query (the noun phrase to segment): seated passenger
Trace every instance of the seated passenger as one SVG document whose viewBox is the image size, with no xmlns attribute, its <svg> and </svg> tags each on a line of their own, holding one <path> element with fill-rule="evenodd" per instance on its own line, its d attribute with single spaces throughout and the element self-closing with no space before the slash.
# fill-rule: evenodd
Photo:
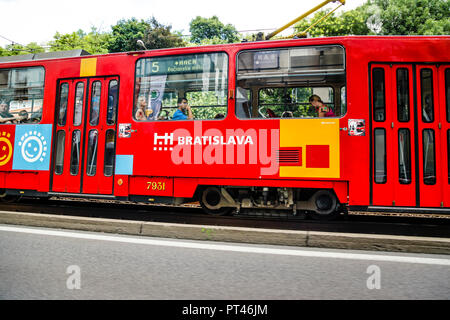
<svg viewBox="0 0 450 320">
<path fill-rule="evenodd" d="M 9 111 L 9 107 L 8 103 L 4 100 L 3 100 L 1 101 L 0 102 L 0 123 L 17 123 L 27 118 L 28 117 L 28 113 L 24 110 L 23 110 L 17 115 L 11 114 Z"/>
<path fill-rule="evenodd" d="M 219 114 L 215 114 L 217 115 L 213 118 L 216 119 L 221 119 L 225 117 L 225 115 L 221 113 L 217 113 Z"/>
<path fill-rule="evenodd" d="M 175 112 L 172 117 L 172 120 L 186 120 L 188 119 L 193 121 L 194 117 L 192 113 L 191 108 L 188 104 L 188 102 L 186 98 L 178 98 L 178 108 Z M 186 114 L 185 112 L 187 112 L 187 116 Z"/>
<path fill-rule="evenodd" d="M 314 108 L 316 113 L 318 117 L 331 117 L 335 116 L 335 115 L 332 109 L 324 104 L 321 99 L 318 95 L 313 94 L 309 99 L 309 101 Z"/>
<path fill-rule="evenodd" d="M 294 117 L 293 112 L 289 111 L 284 111 L 282 115 L 282 118 L 290 118 Z"/>
<path fill-rule="evenodd" d="M 135 115 L 135 119 L 138 121 L 143 121 L 147 120 L 146 113 L 145 115 L 145 110 L 147 106 L 148 105 L 145 97 L 143 96 L 138 97 L 137 108 Z"/>
</svg>

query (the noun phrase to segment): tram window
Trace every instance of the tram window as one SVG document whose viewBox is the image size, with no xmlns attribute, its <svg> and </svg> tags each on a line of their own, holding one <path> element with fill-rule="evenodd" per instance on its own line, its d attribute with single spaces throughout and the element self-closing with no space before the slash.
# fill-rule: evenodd
<svg viewBox="0 0 450 320">
<path fill-rule="evenodd" d="M 8 124 L 13 123 L 17 124 L 24 123 L 39 123 L 42 117 L 43 98 L 44 86 L 44 76 L 45 72 L 43 67 L 30 67 L 28 68 L 22 68 L 0 69 L 0 124 Z"/>
<path fill-rule="evenodd" d="M 375 162 L 374 171 L 375 169 L 374 175 L 374 179 L 376 183 L 386 183 L 387 179 L 386 155 L 386 134 L 385 129 L 381 128 L 376 128 L 374 131 L 374 156 Z"/>
<path fill-rule="evenodd" d="M 399 182 L 402 184 L 411 184 L 411 153 L 410 134 L 410 130 L 403 128 L 404 129 L 399 129 L 398 134 L 398 152 L 399 174 Z"/>
<path fill-rule="evenodd" d="M 60 87 L 59 97 L 58 114 L 58 124 L 59 126 L 63 126 L 66 124 L 66 120 L 68 101 L 69 87 L 68 83 L 63 83 Z"/>
<path fill-rule="evenodd" d="M 65 131 L 61 130 L 57 132 L 56 147 L 55 171 L 55 174 L 59 175 L 63 173 L 64 161 L 65 138 Z"/>
<path fill-rule="evenodd" d="M 374 120 L 380 122 L 385 121 L 386 117 L 385 91 L 385 73 L 383 68 L 375 68 L 372 70 L 373 90 L 373 116 Z"/>
<path fill-rule="evenodd" d="M 424 129 L 423 132 L 423 178 L 424 184 L 428 185 L 432 185 L 436 184 L 436 173 L 435 150 L 435 135 L 434 130 L 430 129 Z"/>
<path fill-rule="evenodd" d="M 346 90 L 346 87 L 344 86 L 342 87 L 341 88 L 341 94 L 340 98 L 341 110 L 341 115 L 342 115 L 346 114 L 347 110 Z"/>
<path fill-rule="evenodd" d="M 92 130 L 89 132 L 88 141 L 88 148 L 87 157 L 86 170 L 86 174 L 89 176 L 95 176 L 96 172 L 97 162 L 98 137 L 98 133 L 97 130 Z"/>
<path fill-rule="evenodd" d="M 344 115 L 346 111 L 345 105 L 345 98 L 341 100 L 339 94 L 345 94 L 346 77 L 345 72 L 345 53 L 343 47 L 336 45 L 328 46 L 312 46 L 289 48 L 254 50 L 243 51 L 238 54 L 237 75 L 236 114 L 240 119 L 253 118 L 311 118 L 321 116 L 331 117 Z M 320 113 L 310 104 L 309 99 L 313 94 L 318 95 L 323 102 L 328 108 L 328 112 Z"/>
<path fill-rule="evenodd" d="M 73 126 L 77 126 L 81 125 L 82 119 L 83 110 L 84 102 L 84 83 L 82 82 L 78 82 L 76 86 L 75 98 L 74 105 L 74 111 Z"/>
<path fill-rule="evenodd" d="M 446 111 L 447 117 L 447 122 L 450 122 L 450 68 L 447 68 L 445 72 L 445 89 L 446 103 L 446 107 L 447 113 Z"/>
<path fill-rule="evenodd" d="M 108 95 L 107 117 L 107 125 L 111 125 L 115 124 L 116 118 L 117 109 L 118 101 L 118 81 L 116 80 L 112 80 L 109 82 Z"/>
<path fill-rule="evenodd" d="M 315 108 L 310 104 L 309 99 L 313 94 L 320 96 L 324 104 L 331 108 L 331 110 L 335 110 L 334 97 L 334 91 L 332 87 L 305 87 L 293 88 L 286 87 L 282 88 L 266 88 L 259 90 L 258 98 L 259 104 L 259 109 L 258 111 L 262 117 L 270 112 L 272 112 L 276 117 L 287 118 L 309 118 L 317 116 Z"/>
<path fill-rule="evenodd" d="M 104 176 L 108 176 L 108 177 L 113 175 L 114 160 L 115 152 L 114 153 L 115 145 L 115 131 L 111 129 L 110 129 L 106 131 L 105 147 L 104 166 Z"/>
<path fill-rule="evenodd" d="M 74 130 L 72 134 L 71 158 L 70 163 L 70 174 L 75 176 L 78 175 L 79 171 L 80 157 L 80 149 L 81 135 L 81 131 L 79 130 Z"/>
<path fill-rule="evenodd" d="M 410 119 L 410 112 L 409 89 L 409 78 L 408 69 L 404 68 L 399 68 L 396 75 L 397 77 L 397 113 L 398 121 L 403 122 L 408 122 Z"/>
<path fill-rule="evenodd" d="M 434 109 L 433 86 L 433 73 L 431 69 L 427 68 L 428 69 L 422 69 L 420 73 L 421 94 L 422 112 L 422 121 L 427 123 L 434 122 Z"/>
<path fill-rule="evenodd" d="M 171 120 L 178 107 L 177 98 L 186 98 L 191 109 L 195 119 L 214 119 L 227 116 L 228 68 L 228 56 L 224 53 L 206 53 L 202 54 L 183 55 L 164 57 L 146 58 L 138 60 L 136 68 L 135 90 L 133 114 L 135 121 Z"/>
<path fill-rule="evenodd" d="M 89 121 L 90 125 L 94 126 L 98 125 L 99 121 L 100 108 L 101 86 L 101 82 L 99 81 L 94 81 L 92 85 L 91 101 L 90 110 L 90 119 Z"/>
</svg>

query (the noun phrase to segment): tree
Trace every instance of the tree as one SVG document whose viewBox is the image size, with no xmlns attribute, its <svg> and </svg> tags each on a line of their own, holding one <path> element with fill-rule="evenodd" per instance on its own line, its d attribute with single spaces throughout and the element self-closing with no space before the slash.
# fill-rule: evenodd
<svg viewBox="0 0 450 320">
<path fill-rule="evenodd" d="M 386 35 L 446 35 L 450 34 L 450 1 L 446 0 L 374 0 L 369 2 L 374 12 L 373 15 L 378 17 L 380 24 L 380 29 L 379 34 Z"/>
<path fill-rule="evenodd" d="M 50 47 L 50 51 L 61 51 L 77 49 L 83 49 L 87 51 L 92 54 L 103 54 L 108 52 L 107 46 L 111 37 L 110 33 L 99 33 L 94 26 L 89 34 L 87 34 L 81 29 L 75 32 L 70 33 L 66 34 L 60 34 L 58 31 L 54 36 L 54 40 L 49 42 Z"/>
<path fill-rule="evenodd" d="M 239 41 L 239 35 L 234 26 L 230 24 L 225 25 L 219 20 L 217 16 L 214 16 L 210 18 L 205 18 L 198 16 L 190 22 L 190 27 L 191 37 L 190 41 L 193 43 L 200 44 L 204 43 L 213 44 L 210 42 L 219 43 L 231 43 Z"/>
<path fill-rule="evenodd" d="M 171 26 L 166 26 L 160 23 L 153 17 L 149 21 L 149 26 L 146 31 L 143 41 L 147 48 L 148 49 L 170 48 L 175 47 L 181 47 L 186 45 L 186 44 L 179 33 L 171 33 Z"/>
<path fill-rule="evenodd" d="M 369 0 L 368 2 L 352 10 L 344 12 L 339 15 L 332 14 L 326 19 L 309 31 L 311 36 L 366 35 L 372 34 L 381 35 L 448 35 L 450 32 L 450 1 L 446 0 Z M 315 21 L 326 14 L 330 10 L 323 10 L 316 13 L 313 18 L 307 19 L 299 22 L 295 27 L 297 32 L 303 31 Z"/>
<path fill-rule="evenodd" d="M 144 43 L 147 49 L 155 49 L 162 48 L 179 47 L 185 45 L 185 44 L 180 35 L 171 32 L 171 26 L 166 26 L 160 23 L 153 17 L 147 21 L 142 20 L 138 21 L 135 17 L 128 20 L 120 20 L 116 25 L 112 26 L 112 38 L 108 46 L 109 52 L 120 52 L 133 51 L 141 48 L 137 48 L 137 40 L 142 40 Z"/>
<path fill-rule="evenodd" d="M 32 42 L 25 46 L 20 44 L 15 43 L 10 45 L 7 45 L 5 49 L 0 47 L 0 56 L 7 56 L 20 55 L 34 53 L 38 53 L 43 52 L 45 51 L 43 47 L 39 46 L 36 42 Z"/>
<path fill-rule="evenodd" d="M 132 18 L 128 20 L 119 20 L 117 24 L 112 27 L 112 38 L 108 45 L 109 52 L 120 52 L 133 51 L 137 49 L 136 41 L 143 39 L 147 29 L 149 28 L 149 24 L 143 20 L 139 21 L 135 18 Z"/>
<path fill-rule="evenodd" d="M 372 33 L 366 22 L 369 16 L 367 11 L 368 3 L 356 8 L 356 9 L 344 12 L 339 15 L 333 13 L 328 17 L 309 30 L 308 31 L 311 37 L 328 36 L 360 35 L 366 35 Z M 305 30 L 315 22 L 330 12 L 330 9 L 317 12 L 312 18 L 302 20 L 294 26 L 297 33 L 302 32 Z"/>
</svg>

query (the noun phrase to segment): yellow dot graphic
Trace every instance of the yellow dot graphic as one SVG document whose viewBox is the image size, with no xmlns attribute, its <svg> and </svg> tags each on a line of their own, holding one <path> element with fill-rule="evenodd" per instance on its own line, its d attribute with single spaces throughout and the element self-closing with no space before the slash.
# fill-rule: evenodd
<svg viewBox="0 0 450 320">
<path fill-rule="evenodd" d="M 0 156 L 0 166 L 2 166 L 9 162 L 11 158 L 13 152 L 13 148 L 11 143 L 9 139 L 7 139 L 11 136 L 10 133 L 4 132 L 1 133 L 0 142 L 0 147 L 3 143 L 3 146 L 1 147 Z"/>
</svg>

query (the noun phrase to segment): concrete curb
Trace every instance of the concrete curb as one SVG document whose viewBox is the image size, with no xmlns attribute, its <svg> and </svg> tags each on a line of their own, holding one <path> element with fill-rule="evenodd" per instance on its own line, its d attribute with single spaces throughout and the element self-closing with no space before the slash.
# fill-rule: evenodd
<svg viewBox="0 0 450 320">
<path fill-rule="evenodd" d="M 261 244 L 297 246 L 304 247 L 334 248 L 360 250 L 446 254 L 450 254 L 450 239 L 444 238 L 418 237 L 383 235 L 360 234 L 301 231 L 214 226 L 166 223 L 134 221 L 66 216 L 43 214 L 2 211 L 0 215 L 0 224 L 7 224 L 66 229 L 143 236 L 231 242 Z"/>
</svg>

